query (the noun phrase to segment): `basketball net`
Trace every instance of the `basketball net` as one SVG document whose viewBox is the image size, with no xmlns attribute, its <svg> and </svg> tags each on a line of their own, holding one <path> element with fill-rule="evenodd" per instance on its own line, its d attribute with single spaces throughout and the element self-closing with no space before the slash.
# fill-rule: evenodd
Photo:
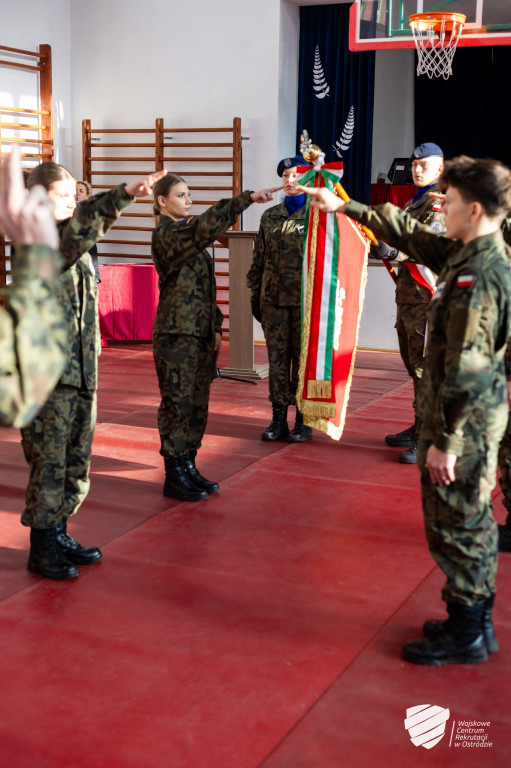
<svg viewBox="0 0 511 768">
<path fill-rule="evenodd" d="M 434 76 L 448 79 L 452 74 L 452 63 L 458 42 L 466 19 L 465 15 L 457 13 L 422 13 L 410 15 L 410 23 L 418 56 L 417 75 L 427 74 L 430 79 Z"/>
</svg>

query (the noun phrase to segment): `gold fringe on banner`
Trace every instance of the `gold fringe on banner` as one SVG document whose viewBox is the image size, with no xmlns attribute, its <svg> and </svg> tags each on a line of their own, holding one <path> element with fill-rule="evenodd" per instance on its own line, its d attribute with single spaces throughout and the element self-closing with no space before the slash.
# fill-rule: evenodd
<svg viewBox="0 0 511 768">
<path fill-rule="evenodd" d="M 307 398 L 319 398 L 324 399 L 331 398 L 331 394 L 332 386 L 330 380 L 309 380 L 307 383 Z"/>
<path fill-rule="evenodd" d="M 303 415 L 313 417 L 318 419 L 321 418 L 325 419 L 334 418 L 336 414 L 336 407 L 335 403 L 328 403 L 316 401 L 302 401 L 301 408 Z"/>
</svg>

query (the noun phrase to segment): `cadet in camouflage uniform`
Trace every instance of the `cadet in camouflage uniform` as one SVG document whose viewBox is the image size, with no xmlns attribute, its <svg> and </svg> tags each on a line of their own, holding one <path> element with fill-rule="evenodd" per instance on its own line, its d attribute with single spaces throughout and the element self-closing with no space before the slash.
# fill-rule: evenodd
<svg viewBox="0 0 511 768">
<path fill-rule="evenodd" d="M 499 447 L 498 462 L 500 473 L 499 483 L 503 494 L 502 503 L 507 512 L 507 517 L 504 525 L 498 524 L 498 548 L 500 552 L 511 552 L 511 410 L 510 412 L 506 430 Z M 506 243 L 511 246 L 511 216 L 505 218 L 501 227 Z M 508 388 L 509 400 L 511 404 L 511 342 L 506 351 L 506 370 L 509 370 L 508 381 Z"/>
<path fill-rule="evenodd" d="M 301 339 L 301 288 L 303 253 L 303 239 L 305 208 L 305 195 L 295 190 L 297 166 L 308 164 L 301 155 L 279 161 L 276 173 L 282 178 L 285 195 L 284 201 L 263 213 L 254 247 L 253 261 L 247 276 L 247 283 L 251 293 L 252 314 L 262 325 L 265 337 L 269 362 L 269 398 L 272 405 L 273 418 L 269 426 L 262 432 L 261 439 L 270 441 L 286 438 L 293 442 L 303 442 L 309 439 L 312 433 L 311 428 L 303 424 L 303 416 L 297 409 L 294 429 L 290 435 L 287 420 L 288 405 L 296 405 Z"/>
<path fill-rule="evenodd" d="M 60 265 L 60 258 L 55 250 L 58 240 L 54 221 L 43 190 L 34 190 L 26 197 L 17 148 L 13 148 L 12 154 L 0 163 L 0 226 L 16 248 L 16 258 L 12 259 L 12 283 L 0 292 L 6 308 L 0 308 L 0 425 L 20 427 L 32 420 L 54 387 L 65 366 L 64 350 L 67 333 L 64 323 L 62 310 L 55 297 L 54 284 Z"/>
<path fill-rule="evenodd" d="M 207 422 L 210 384 L 216 373 L 216 358 L 221 342 L 222 313 L 216 304 L 216 286 L 212 260 L 206 248 L 235 223 L 238 216 L 253 202 L 268 202 L 275 190 L 247 191 L 232 199 L 220 200 L 199 216 L 189 216 L 191 201 L 189 189 L 185 181 L 175 174 L 168 174 L 154 186 L 154 214 L 160 217 L 152 237 L 152 256 L 159 278 L 160 298 L 155 319 L 153 338 L 153 354 L 162 398 L 158 413 L 158 425 L 165 468 L 164 495 L 186 501 L 198 501 L 219 490 L 218 483 L 207 480 L 199 472 L 195 463 Z"/>
<path fill-rule="evenodd" d="M 66 169 L 53 163 L 43 163 L 30 172 L 27 182 L 29 188 L 39 183 L 46 187 L 49 199 L 53 202 L 59 237 L 59 247 L 64 260 L 64 269 L 56 285 L 57 296 L 64 310 L 67 333 L 66 357 L 67 365 L 55 389 L 39 414 L 30 425 L 22 430 L 22 443 L 30 474 L 21 522 L 31 528 L 31 547 L 27 568 L 49 578 L 63 580 L 78 576 L 76 565 L 85 565 L 99 561 L 103 555 L 97 547 L 84 548 L 67 533 L 67 518 L 76 513 L 88 493 L 91 450 L 96 418 L 97 359 L 100 350 L 96 280 L 88 249 L 102 237 L 134 197 L 149 194 L 153 183 L 162 176 L 161 172 L 94 196 L 76 205 L 75 196 L 76 182 Z"/>
<path fill-rule="evenodd" d="M 414 384 L 414 399 L 415 421 L 411 427 L 395 435 L 388 435 L 385 439 L 388 445 L 407 448 L 399 457 L 400 463 L 417 464 L 417 441 L 420 425 L 415 407 L 424 365 L 424 346 L 427 310 L 434 290 L 437 275 L 427 268 L 410 262 L 406 254 L 399 253 L 383 243 L 382 247 L 371 252 L 379 258 L 396 259 L 399 263 L 396 286 L 396 301 L 397 309 L 396 324 L 400 353 L 404 364 Z M 443 151 L 435 143 L 424 143 L 415 148 L 410 158 L 413 180 L 417 187 L 416 195 L 404 207 L 408 214 L 420 222 L 429 226 L 432 232 L 439 233 L 443 231 L 443 218 L 440 202 L 430 197 L 429 192 L 439 192 L 438 179 L 443 167 Z"/>
<path fill-rule="evenodd" d="M 437 290 L 428 310 L 428 348 L 418 406 L 422 421 L 419 448 L 419 459 L 425 527 L 431 553 L 448 578 L 442 591 L 449 617 L 446 621 L 426 621 L 423 640 L 403 646 L 404 659 L 429 666 L 453 663 L 480 663 L 499 648 L 490 616 L 494 601 L 497 558 L 497 527 L 492 514 L 491 491 L 495 483 L 498 445 L 506 426 L 508 407 L 505 362 L 506 345 L 511 336 L 511 277 L 508 251 L 499 227 L 506 212 L 511 209 L 511 171 L 499 162 L 461 157 L 448 162 L 439 182 L 447 188 L 443 206 L 447 237 L 433 235 L 425 227 L 392 205 L 369 208 L 354 202 L 344 205 L 323 190 L 314 191 L 315 202 L 328 210 L 342 210 L 412 258 L 439 272 Z"/>
</svg>

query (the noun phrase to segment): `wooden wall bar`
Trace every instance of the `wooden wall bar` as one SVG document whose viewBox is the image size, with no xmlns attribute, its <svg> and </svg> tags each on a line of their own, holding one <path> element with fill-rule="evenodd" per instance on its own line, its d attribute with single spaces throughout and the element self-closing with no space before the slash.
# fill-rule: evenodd
<svg viewBox="0 0 511 768">
<path fill-rule="evenodd" d="M 5 156 L 10 153 L 10 146 L 14 143 L 21 145 L 22 164 L 25 168 L 30 169 L 41 162 L 54 160 L 52 89 L 52 68 L 51 47 L 43 43 L 36 52 L 4 46 L 0 46 L 0 69 L 20 69 L 34 74 L 37 79 L 33 92 L 38 95 L 39 109 L 25 109 L 12 104 L 4 105 L 0 104 L 0 155 Z M 10 269 L 10 253 L 9 244 L 0 232 L 0 285 L 5 285 Z"/>
<path fill-rule="evenodd" d="M 113 187 L 128 177 L 137 176 L 164 168 L 185 178 L 189 184 L 193 200 L 192 213 L 198 214 L 223 197 L 235 196 L 241 192 L 241 118 L 234 118 L 230 127 L 209 127 L 175 128 L 166 126 L 162 118 L 157 118 L 154 128 L 93 128 L 89 119 L 82 122 L 83 179 L 91 183 L 94 193 Z M 98 249 L 100 257 L 132 261 L 150 258 L 150 236 L 155 222 L 152 210 L 152 200 L 144 199 L 139 200 L 123 213 L 119 222 L 101 242 Z M 225 316 L 223 334 L 227 337 L 229 317 L 228 256 L 224 246 L 216 244 L 215 267 L 218 283 L 218 301 Z M 232 229 L 240 230 L 239 220 Z"/>
</svg>

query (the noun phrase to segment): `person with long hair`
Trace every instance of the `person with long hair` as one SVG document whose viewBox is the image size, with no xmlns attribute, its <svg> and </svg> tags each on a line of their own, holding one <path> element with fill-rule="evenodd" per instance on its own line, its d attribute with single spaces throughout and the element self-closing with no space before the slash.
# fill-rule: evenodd
<svg viewBox="0 0 511 768">
<path fill-rule="evenodd" d="M 231 199 L 220 200 L 199 216 L 190 216 L 191 198 L 189 189 L 183 178 L 173 174 L 168 174 L 154 185 L 154 214 L 160 218 L 152 236 L 152 256 L 159 278 L 160 298 L 154 323 L 153 350 L 161 397 L 158 415 L 158 425 L 165 470 L 164 495 L 186 501 L 200 501 L 219 490 L 218 483 L 210 481 L 201 475 L 196 466 L 196 455 L 206 428 L 210 385 L 216 371 L 216 359 L 221 343 L 222 314 L 216 303 L 216 287 L 212 260 L 206 248 L 235 223 L 238 216 L 254 202 L 264 203 L 270 201 L 276 188 L 254 192 L 246 191 Z"/>
<path fill-rule="evenodd" d="M 97 359 L 100 350 L 96 279 L 88 251 L 106 232 L 135 197 L 149 195 L 153 185 L 165 172 L 158 172 L 76 203 L 76 181 L 64 167 L 50 161 L 35 167 L 28 176 L 27 185 L 29 189 L 36 185 L 43 185 L 52 204 L 59 236 L 59 249 L 64 260 L 64 268 L 57 282 L 57 294 L 64 311 L 67 330 L 66 356 L 68 365 L 44 407 L 28 427 L 22 428 L 22 445 L 30 471 L 21 523 L 31 529 L 28 569 L 50 579 L 63 580 L 79 576 L 77 565 L 86 565 L 100 561 L 103 553 L 96 547 L 82 547 L 67 531 L 67 520 L 78 511 L 88 492 L 91 451 L 96 417 Z"/>
</svg>

